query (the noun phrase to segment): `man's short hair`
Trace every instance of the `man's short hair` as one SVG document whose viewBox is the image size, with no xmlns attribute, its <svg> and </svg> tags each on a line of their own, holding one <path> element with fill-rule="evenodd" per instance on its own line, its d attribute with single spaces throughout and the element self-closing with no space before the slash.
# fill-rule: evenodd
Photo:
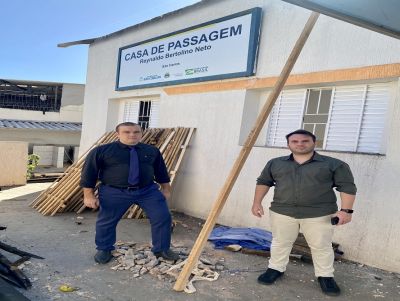
<svg viewBox="0 0 400 301">
<path fill-rule="evenodd" d="M 119 124 L 118 124 L 115 129 L 116 132 L 118 132 L 120 127 L 123 126 L 139 126 L 141 128 L 137 123 L 129 122 L 124 122 Z"/>
<path fill-rule="evenodd" d="M 316 136 L 312 133 L 306 130 L 302 129 L 298 129 L 298 130 L 292 132 L 286 135 L 286 139 L 288 144 L 289 142 L 289 137 L 293 135 L 298 134 L 304 135 L 312 137 L 313 142 L 315 143 L 316 139 Z"/>
</svg>

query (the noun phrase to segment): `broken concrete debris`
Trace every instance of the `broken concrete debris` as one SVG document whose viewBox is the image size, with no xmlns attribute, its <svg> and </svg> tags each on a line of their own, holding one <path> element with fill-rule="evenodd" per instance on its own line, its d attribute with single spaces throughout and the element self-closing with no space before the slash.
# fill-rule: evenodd
<svg viewBox="0 0 400 301">
<path fill-rule="evenodd" d="M 175 282 L 185 263 L 190 250 L 186 247 L 181 246 L 173 249 L 182 257 L 176 262 L 162 258 L 158 258 L 152 253 L 150 244 L 146 244 L 138 246 L 132 242 L 127 242 L 125 243 L 120 241 L 116 243 L 116 250 L 113 251 L 113 255 L 116 260 L 116 264 L 110 268 L 117 271 L 129 270 L 135 279 L 148 273 L 154 277 L 161 281 Z M 191 278 L 185 290 L 188 293 L 192 293 L 196 291 L 193 282 L 202 280 L 211 281 L 217 280 L 219 276 L 219 272 L 225 269 L 224 265 L 219 261 L 211 260 L 213 259 L 202 257 L 200 258 L 196 268 L 192 272 Z"/>
</svg>

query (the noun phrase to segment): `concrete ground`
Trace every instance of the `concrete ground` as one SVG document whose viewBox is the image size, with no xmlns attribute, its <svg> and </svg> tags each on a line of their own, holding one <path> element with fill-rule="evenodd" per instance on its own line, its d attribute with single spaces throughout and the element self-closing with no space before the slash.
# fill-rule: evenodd
<svg viewBox="0 0 400 301">
<path fill-rule="evenodd" d="M 38 186 L 46 183 L 25 185 L 25 195 L 22 188 L 13 193 L 11 189 L 0 192 L 0 224 L 9 227 L 4 231 L 0 231 L 0 240 L 26 251 L 45 257 L 45 260 L 31 259 L 23 270 L 33 283 L 32 289 L 20 291 L 33 301 L 62 300 L 68 301 L 83 300 L 118 301 L 149 300 L 202 300 L 361 300 L 400 300 L 400 275 L 354 263 L 337 262 L 335 266 L 336 270 L 336 279 L 342 290 L 341 297 L 329 297 L 322 294 L 313 273 L 312 265 L 291 261 L 283 278 L 270 287 L 257 284 L 257 276 L 266 269 L 267 260 L 262 257 L 213 249 L 211 243 L 206 246 L 205 257 L 215 260 L 223 260 L 227 270 L 223 271 L 217 281 L 213 282 L 204 281 L 195 283 L 198 292 L 191 295 L 172 291 L 173 283 L 161 281 L 148 274 L 135 279 L 130 271 L 115 271 L 110 269 L 111 264 L 103 266 L 94 263 L 94 229 L 96 213 L 88 212 L 82 214 L 82 224 L 77 224 L 76 213 L 63 214 L 53 217 L 44 217 L 27 205 L 38 195 Z M 174 243 L 191 247 L 201 228 L 201 220 L 175 213 L 175 218 L 178 222 L 173 235 Z M 148 220 L 122 220 L 118 227 L 118 240 L 134 241 L 140 244 L 149 242 L 150 230 Z M 64 283 L 80 289 L 71 293 L 60 292 L 58 288 Z M 4 252 L 7 257 L 14 260 L 19 258 Z"/>
</svg>

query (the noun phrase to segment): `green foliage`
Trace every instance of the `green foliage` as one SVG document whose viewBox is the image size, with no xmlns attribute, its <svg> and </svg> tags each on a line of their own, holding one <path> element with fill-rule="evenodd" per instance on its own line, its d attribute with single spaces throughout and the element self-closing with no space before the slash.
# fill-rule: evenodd
<svg viewBox="0 0 400 301">
<path fill-rule="evenodd" d="M 36 154 L 31 154 L 28 156 L 27 169 L 27 179 L 29 179 L 33 176 L 33 172 L 37 166 L 40 159 L 40 156 Z"/>
</svg>

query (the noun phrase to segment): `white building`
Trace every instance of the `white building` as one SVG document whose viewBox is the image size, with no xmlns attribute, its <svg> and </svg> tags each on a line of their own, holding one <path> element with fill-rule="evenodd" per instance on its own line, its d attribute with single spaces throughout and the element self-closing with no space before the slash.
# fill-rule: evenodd
<svg viewBox="0 0 400 301">
<path fill-rule="evenodd" d="M 116 124 L 124 120 L 137 121 L 138 115 L 152 126 L 163 127 L 183 126 L 197 128 L 173 194 L 174 208 L 191 215 L 205 218 L 225 180 L 258 113 L 282 68 L 311 11 L 276 0 L 251 0 L 245 1 L 221 0 L 202 2 L 99 38 L 73 42 L 60 45 L 90 44 L 81 145 L 81 153 L 89 148 L 104 132 L 113 130 Z M 222 224 L 233 226 L 254 226 L 269 229 L 268 216 L 257 220 L 250 212 L 256 179 L 269 159 L 287 154 L 284 137 L 286 133 L 301 127 L 312 130 L 317 134 L 319 151 L 323 154 L 339 158 L 349 163 L 355 176 L 358 192 L 353 223 L 337 228 L 334 240 L 342 245 L 346 258 L 400 273 L 400 221 L 398 217 L 400 188 L 396 183 L 400 177 L 400 112 L 399 89 L 400 63 L 400 41 L 326 16 L 320 16 L 270 117 L 248 159 L 218 220 Z M 258 12 L 261 16 L 258 53 L 254 53 L 253 37 L 257 43 Z M 195 36 L 199 38 L 193 45 L 184 45 L 184 38 Z M 200 46 L 212 47 L 196 54 L 195 48 Z M 198 43 L 201 35 L 208 30 L 205 42 Z M 272 199 L 272 192 L 265 201 L 265 207 Z M 234 44 L 241 39 L 251 42 Z M 253 53 L 256 64 L 253 69 L 252 63 Z M 204 26 L 204 22 L 219 20 Z M 243 25 L 239 31 L 236 21 Z M 213 39 L 212 29 L 218 33 Z M 202 24 L 189 31 L 185 29 Z M 203 72 L 210 76 L 202 79 Z M 166 54 L 176 53 L 167 59 Z M 175 48 L 179 39 L 181 47 Z M 149 53 L 144 55 L 147 46 Z M 184 52 L 191 49 L 195 52 Z"/>
</svg>

